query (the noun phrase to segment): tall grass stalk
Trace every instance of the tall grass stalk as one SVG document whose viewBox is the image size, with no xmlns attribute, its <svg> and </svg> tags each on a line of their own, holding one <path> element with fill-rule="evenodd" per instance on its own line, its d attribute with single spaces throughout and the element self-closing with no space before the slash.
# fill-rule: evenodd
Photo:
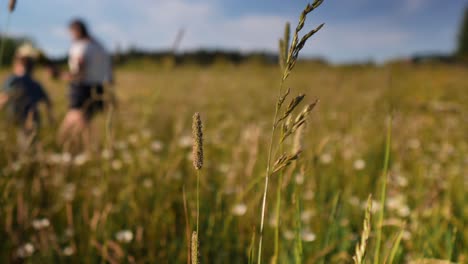
<svg viewBox="0 0 468 264">
<path fill-rule="evenodd" d="M 404 226 L 397 234 L 391 249 L 387 259 L 383 262 L 386 264 L 387 263 L 394 263 L 394 260 L 398 251 L 401 241 L 404 231 Z"/>
<path fill-rule="evenodd" d="M 364 221 L 363 225 L 363 229 L 360 242 L 356 245 L 355 252 L 355 256 L 354 254 L 353 260 L 355 264 L 360 264 L 364 263 L 368 241 L 369 238 L 371 233 L 371 223 L 372 201 L 372 197 L 373 196 L 369 195 L 366 208 Z"/>
<path fill-rule="evenodd" d="M 335 196 L 333 200 L 333 204 L 329 219 L 329 226 L 327 230 L 326 236 L 322 247 L 324 249 L 328 248 L 330 240 L 330 238 L 332 234 L 336 229 L 337 225 L 336 220 L 338 213 L 338 208 L 340 204 L 341 196 L 341 191 L 339 191 Z M 320 263 L 325 263 L 327 255 L 325 254 L 322 259 Z"/>
<path fill-rule="evenodd" d="M 273 149 L 273 145 L 277 129 L 281 122 L 288 118 L 304 97 L 300 96 L 293 99 L 282 116 L 279 115 L 284 102 L 289 95 L 290 89 L 284 91 L 284 84 L 296 64 L 298 56 L 308 39 L 322 28 L 323 24 L 315 29 L 310 31 L 299 40 L 299 32 L 303 29 L 307 15 L 321 5 L 324 0 L 315 0 L 313 4 L 308 4 L 302 12 L 291 43 L 290 42 L 290 29 L 288 23 L 286 26 L 284 37 L 280 42 L 280 64 L 282 67 L 282 77 L 280 81 L 274 115 L 270 135 L 270 139 L 268 147 L 267 164 L 261 208 L 261 214 L 259 236 L 258 254 L 257 263 L 262 264 L 262 249 L 266 207 L 267 198 L 270 176 L 274 173 L 283 169 L 287 166 L 294 160 L 298 158 L 299 153 L 294 154 L 289 156 L 284 154 L 279 158 L 272 169 Z M 299 127 L 303 125 L 306 117 L 313 107 L 308 107 L 304 114 L 296 119 L 290 127 L 286 127 L 286 132 L 280 140 L 280 144 L 284 141 L 285 137 L 296 131 Z"/>
<path fill-rule="evenodd" d="M 200 172 L 203 166 L 203 126 L 200 115 L 199 113 L 194 113 L 192 120 L 192 126 L 193 148 L 192 157 L 193 161 L 193 165 L 196 171 L 197 176 L 196 191 L 196 230 L 192 236 L 192 264 L 198 263 L 199 241 L 199 226 L 200 204 Z"/>
<path fill-rule="evenodd" d="M 301 205 L 299 197 L 295 194 L 295 205 L 296 203 L 295 212 L 295 229 L 294 258 L 295 262 L 293 263 L 299 264 L 303 263 L 303 249 L 301 233 L 302 229 L 301 212 Z M 296 185 L 296 189 L 297 191 L 297 187 Z"/>
<path fill-rule="evenodd" d="M 275 223 L 276 223 L 274 235 L 274 253 L 272 263 L 278 263 L 279 253 L 279 241 L 280 221 L 281 200 L 281 198 L 283 177 L 283 173 L 280 173 L 279 175 L 277 189 L 276 206 L 276 210 Z"/>
<path fill-rule="evenodd" d="M 255 260 L 254 261 L 255 255 L 255 242 L 256 236 L 255 238 L 256 232 L 253 232 L 252 235 L 250 243 L 248 250 L 248 264 L 253 264 Z"/>
<path fill-rule="evenodd" d="M 279 253 L 279 247 L 280 241 L 279 237 L 280 229 L 280 215 L 281 207 L 282 191 L 282 187 L 284 174 L 285 173 L 281 172 L 279 174 L 277 186 L 276 208 L 276 216 L 275 222 L 276 222 L 274 234 L 274 254 L 271 263 L 278 263 Z M 286 26 L 285 35 L 285 39 L 287 39 L 286 35 L 289 35 L 289 25 Z M 281 143 L 280 149 L 282 149 L 282 145 Z M 282 138 L 283 136 L 283 132 L 281 136 Z"/>
<path fill-rule="evenodd" d="M 17 0 L 9 0 L 9 4 L 8 8 L 10 13 L 11 13 L 15 10 L 17 2 Z"/>
<path fill-rule="evenodd" d="M 374 254 L 374 264 L 378 264 L 380 261 L 380 255 L 382 240 L 382 232 L 384 216 L 386 197 L 387 182 L 389 165 L 391 145 L 391 138 L 392 120 L 390 116 L 387 120 L 387 129 L 386 138 L 385 151 L 384 164 L 382 176 L 382 185 L 381 189 L 380 200 L 381 208 L 379 212 L 377 225 L 376 246 Z"/>
<path fill-rule="evenodd" d="M 11 15 L 14 11 L 16 7 L 17 1 L 15 0 L 11 0 L 9 1 L 7 18 L 5 27 L 5 31 L 3 33 L 2 40 L 0 46 L 0 68 L 3 64 L 3 61 L 5 45 L 6 40 L 9 28 L 11 17 Z"/>
<path fill-rule="evenodd" d="M 196 203 L 197 201 L 196 210 L 197 210 L 196 217 L 196 231 L 198 234 L 199 230 L 199 224 L 200 206 L 200 190 L 199 192 L 200 186 L 199 188 L 200 182 L 200 172 L 201 171 L 197 170 L 197 176 L 196 193 Z"/>
<path fill-rule="evenodd" d="M 11 16 L 11 12 L 8 12 L 7 17 L 6 23 L 5 25 L 5 29 L 1 37 L 0 50 L 0 67 L 2 67 L 3 66 L 4 52 L 7 39 L 8 32 L 10 24 Z"/>
<path fill-rule="evenodd" d="M 278 117 L 279 109 L 280 108 L 277 103 L 273 120 L 273 124 L 270 134 L 270 141 L 268 150 L 267 165 L 265 177 L 263 197 L 262 199 L 261 212 L 260 233 L 259 237 L 258 258 L 257 263 L 259 264 L 261 263 L 262 253 L 263 233 L 264 227 L 265 214 L 266 206 L 266 200 L 268 191 L 269 179 L 271 171 L 271 164 L 273 148 L 274 137 L 276 130 L 276 121 Z M 278 93 L 278 102 L 283 90 L 284 79 L 282 79 L 280 83 L 280 87 Z"/>
<path fill-rule="evenodd" d="M 194 264 L 199 264 L 198 258 L 199 256 L 199 245 L 198 232 L 194 231 L 192 234 L 191 245 L 191 263 Z"/>
<path fill-rule="evenodd" d="M 183 198 L 184 214 L 186 229 L 187 248 L 187 264 L 190 264 L 191 262 L 191 241 L 190 226 L 189 222 L 187 204 L 187 200 L 185 190 L 185 186 L 183 186 L 182 190 L 183 194 Z"/>
<path fill-rule="evenodd" d="M 458 231 L 456 227 L 454 227 L 452 231 L 450 233 L 450 239 L 448 247 L 448 256 L 447 260 L 450 262 L 452 261 L 455 245 Z"/>
</svg>

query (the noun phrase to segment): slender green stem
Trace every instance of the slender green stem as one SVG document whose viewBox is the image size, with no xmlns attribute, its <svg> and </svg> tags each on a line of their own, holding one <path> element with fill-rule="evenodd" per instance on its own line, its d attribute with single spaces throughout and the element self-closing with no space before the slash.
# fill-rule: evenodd
<svg viewBox="0 0 468 264">
<path fill-rule="evenodd" d="M 269 147 L 268 151 L 267 166 L 265 178 L 264 190 L 263 194 L 261 214 L 261 219 L 259 237 L 259 244 L 258 253 L 257 264 L 261 264 L 262 252 L 263 233 L 264 229 L 264 225 L 266 205 L 266 199 L 267 197 L 269 180 L 271 168 L 271 162 L 273 150 L 273 145 L 274 137 L 276 130 L 277 126 L 276 125 L 280 108 L 277 103 L 275 108 L 275 112 L 271 131 Z M 278 92 L 277 101 L 279 101 L 283 90 L 284 79 L 282 79 L 280 85 Z"/>
<path fill-rule="evenodd" d="M 279 240 L 280 220 L 281 201 L 282 193 L 282 186 L 284 175 L 283 171 L 279 173 L 277 189 L 276 210 L 276 223 L 274 237 L 274 256 L 272 264 L 273 263 L 278 263 L 279 253 Z M 282 152 L 283 150 L 283 143 L 281 143 L 278 149 Z M 281 137 L 283 137 L 284 132 L 281 132 Z"/>
<path fill-rule="evenodd" d="M 200 207 L 199 190 L 200 174 L 200 170 L 197 170 L 197 182 L 196 193 L 197 199 L 196 197 L 197 202 L 197 206 L 196 223 L 196 231 L 199 236 L 199 215 Z"/>
<path fill-rule="evenodd" d="M 294 194 L 296 207 L 295 210 L 295 239 L 294 254 L 295 264 L 299 264 L 303 263 L 303 248 L 301 234 L 302 227 L 302 223 L 300 218 L 301 212 L 301 201 L 299 197 L 301 197 L 302 196 L 298 195 L 298 191 L 299 185 L 298 187 L 296 183 L 294 186 Z"/>
<path fill-rule="evenodd" d="M 402 238 L 402 236 L 404 232 L 404 227 L 402 227 L 402 228 L 397 235 L 393 244 L 392 248 L 388 257 L 388 262 L 385 259 L 384 263 L 390 263 L 390 264 L 394 263 L 394 260 L 399 248 L 400 243 Z"/>
<path fill-rule="evenodd" d="M 382 240 L 382 231 L 386 199 L 387 179 L 389 163 L 390 156 L 391 134 L 392 119 L 389 116 L 387 123 L 387 131 L 385 151 L 384 166 L 383 168 L 382 181 L 381 197 L 380 198 L 381 209 L 379 213 L 377 227 L 377 232 L 376 245 L 374 259 L 374 264 L 378 264 L 380 261 L 380 252 Z"/>
<path fill-rule="evenodd" d="M 338 207 L 340 203 L 341 195 L 341 191 L 339 191 L 336 195 L 333 200 L 333 205 L 332 210 L 330 214 L 329 221 L 329 226 L 328 226 L 324 242 L 322 248 L 328 248 L 330 239 L 332 235 L 332 234 L 335 230 L 336 226 L 335 219 L 336 221 L 338 211 Z M 325 263 L 326 259 L 327 259 L 327 255 L 324 255 L 320 263 L 322 264 Z"/>
<path fill-rule="evenodd" d="M 451 239 L 449 249 L 449 256 L 447 260 L 451 263 L 452 261 L 453 256 L 454 252 L 455 245 L 457 237 L 457 229 L 458 228 L 454 227 L 451 233 Z"/>
<path fill-rule="evenodd" d="M 111 102 L 110 104 L 106 118 L 106 122 L 105 131 L 106 137 L 107 149 L 111 149 L 111 147 L 113 144 L 113 134 L 114 136 L 113 129 L 113 124 L 114 110 L 114 106 Z"/>
<path fill-rule="evenodd" d="M 3 61 L 5 45 L 6 45 L 7 37 L 10 21 L 10 17 L 11 13 L 9 12 L 8 11 L 7 19 L 6 23 L 5 30 L 3 33 L 3 36 L 0 37 L 2 37 L 0 47 L 0 67 L 4 66 L 3 65 Z"/>
<path fill-rule="evenodd" d="M 274 263 L 278 263 L 279 251 L 279 235 L 280 219 L 281 201 L 282 185 L 283 177 L 283 173 L 280 173 L 278 183 L 277 190 L 276 211 L 276 221 L 274 243 Z"/>
</svg>

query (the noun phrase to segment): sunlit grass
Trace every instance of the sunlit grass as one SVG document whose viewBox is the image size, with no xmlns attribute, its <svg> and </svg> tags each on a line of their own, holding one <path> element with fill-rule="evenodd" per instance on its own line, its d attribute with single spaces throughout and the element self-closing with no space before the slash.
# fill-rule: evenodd
<svg viewBox="0 0 468 264">
<path fill-rule="evenodd" d="M 0 259 L 2 263 L 21 256 L 37 262 L 67 261 L 97 263 L 103 261 L 150 263 L 185 263 L 188 255 L 183 193 L 185 187 L 190 227 L 196 223 L 196 184 L 191 157 L 191 116 L 197 111 L 203 114 L 205 133 L 205 155 L 203 175 L 200 179 L 200 259 L 213 263 L 246 263 L 259 238 L 252 235 L 257 229 L 266 156 L 259 154 L 266 152 L 271 107 L 275 102 L 275 93 L 271 87 L 277 87 L 278 67 L 249 64 L 238 66 L 226 64 L 203 68 L 189 65 L 171 69 L 147 63 L 123 66 L 117 70 L 117 90 L 120 100 L 115 116 L 115 139 L 111 148 L 103 142 L 99 152 L 73 155 L 61 152 L 55 141 L 56 128 L 44 126 L 41 132 L 43 151 L 36 157 L 20 160 L 15 154 L 14 132 L 10 133 L 4 121 L 0 123 L 0 216 Z M 430 65 L 414 67 L 410 65 L 375 67 L 337 67 L 300 63 L 288 85 L 320 101 L 305 131 L 303 165 L 283 175 L 279 263 L 294 262 L 297 232 L 301 234 L 302 259 L 304 263 L 350 263 L 363 227 L 363 217 L 368 195 L 373 193 L 373 220 L 383 205 L 379 203 L 382 170 L 385 154 L 386 118 L 392 113 L 393 126 L 380 260 L 391 259 L 398 264 L 420 259 L 438 259 L 465 262 L 468 254 L 466 195 L 466 157 L 468 152 L 467 93 L 466 69 L 453 66 Z M 266 264 L 274 254 L 275 202 L 267 208 L 263 259 Z M 39 71 L 38 76 L 50 91 L 57 105 L 56 109 L 59 119 L 66 110 L 66 84 L 59 82 L 51 82 Z M 376 230 L 373 226 L 367 247 L 366 260 L 374 259 Z M 105 138 L 105 115 L 95 125 L 101 139 Z M 400 237 L 399 248 L 392 247 Z M 271 190 L 277 190 L 275 178 Z M 269 199 L 276 200 L 273 191 Z"/>
</svg>

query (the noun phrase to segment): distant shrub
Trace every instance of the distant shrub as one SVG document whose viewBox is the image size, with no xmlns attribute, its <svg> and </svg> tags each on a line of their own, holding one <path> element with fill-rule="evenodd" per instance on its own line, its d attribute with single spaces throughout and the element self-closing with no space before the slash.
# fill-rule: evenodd
<svg viewBox="0 0 468 264">
<path fill-rule="evenodd" d="M 468 5 L 465 9 L 460 29 L 458 43 L 457 55 L 464 58 L 468 58 Z"/>
<path fill-rule="evenodd" d="M 25 42 L 31 42 L 29 39 L 20 37 L 0 36 L 0 42 L 3 42 L 4 47 L 3 48 L 3 54 L 1 54 L 2 58 L 0 59 L 1 63 L 0 67 L 3 67 L 11 64 L 15 54 L 15 52 L 18 46 Z"/>
</svg>

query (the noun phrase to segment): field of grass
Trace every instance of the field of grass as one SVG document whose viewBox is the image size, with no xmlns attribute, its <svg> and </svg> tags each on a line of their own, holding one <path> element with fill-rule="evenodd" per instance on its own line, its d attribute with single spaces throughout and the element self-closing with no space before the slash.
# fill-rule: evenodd
<svg viewBox="0 0 468 264">
<path fill-rule="evenodd" d="M 267 150 L 279 79 L 279 67 L 247 63 L 237 67 L 223 62 L 207 68 L 187 65 L 171 69 L 145 62 L 118 67 L 116 91 L 120 101 L 110 124 L 108 111 L 99 117 L 95 130 L 99 139 L 91 153 L 66 153 L 55 143 L 56 127 L 44 125 L 41 130 L 41 143 L 35 155 L 18 157 L 14 138 L 2 116 L 0 127 L 0 262 L 53 263 L 187 263 L 191 235 L 196 219 L 196 176 L 191 159 L 191 118 L 194 112 L 200 112 L 204 125 L 205 164 L 200 177 L 200 217 L 199 244 L 200 263 L 247 263 L 250 253 L 256 255 Z M 468 140 L 468 68 L 440 65 L 363 67 L 327 66 L 301 62 L 285 85 L 293 89 L 292 94 L 306 93 L 306 102 L 321 100 L 311 114 L 302 138 L 303 154 L 280 175 L 271 176 L 268 195 L 262 261 L 268 264 L 274 253 L 276 226 L 279 226 L 278 263 L 294 263 L 300 258 L 303 263 L 350 263 L 362 231 L 367 197 L 372 193 L 372 223 L 366 261 L 371 264 L 375 254 L 379 211 L 385 207 L 380 263 L 405 263 L 427 259 L 449 260 L 461 263 L 468 262 Z M 49 81 L 40 71 L 37 76 L 46 86 L 55 102 L 58 119 L 62 118 L 66 109 L 66 83 Z M 380 195 L 388 121 L 391 117 L 391 144 L 386 203 L 381 205 Z M 285 142 L 284 151 L 298 146 L 298 138 Z M 279 218 L 276 213 L 278 189 L 282 192 Z M 110 129 L 114 135 L 113 140 L 108 137 Z"/>
</svg>

